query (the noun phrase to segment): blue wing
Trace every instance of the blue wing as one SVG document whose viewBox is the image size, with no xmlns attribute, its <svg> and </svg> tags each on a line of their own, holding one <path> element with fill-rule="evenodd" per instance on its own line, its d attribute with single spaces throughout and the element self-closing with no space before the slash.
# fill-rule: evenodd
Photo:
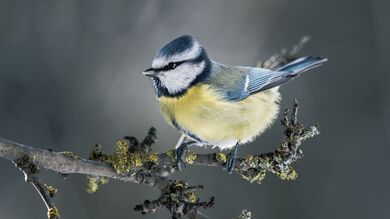
<svg viewBox="0 0 390 219">
<path fill-rule="evenodd" d="M 212 73 L 208 82 L 222 91 L 226 99 L 230 101 L 238 101 L 244 99 L 253 94 L 270 89 L 274 87 L 279 86 L 288 82 L 300 75 L 300 74 L 313 68 L 317 67 L 328 60 L 317 57 L 302 57 L 277 69 L 274 71 L 268 69 L 234 66 L 227 66 L 216 63 L 217 66 Z"/>
<path fill-rule="evenodd" d="M 257 70 L 260 68 L 254 68 L 249 74 L 249 83 L 248 90 L 250 94 L 259 92 L 287 83 L 301 74 L 313 68 L 320 66 L 324 62 L 328 60 L 318 57 L 312 57 L 308 56 L 310 57 L 305 57 L 299 58 L 294 61 L 283 66 L 279 68 L 274 71 L 266 72 L 262 71 L 263 69 Z"/>
</svg>

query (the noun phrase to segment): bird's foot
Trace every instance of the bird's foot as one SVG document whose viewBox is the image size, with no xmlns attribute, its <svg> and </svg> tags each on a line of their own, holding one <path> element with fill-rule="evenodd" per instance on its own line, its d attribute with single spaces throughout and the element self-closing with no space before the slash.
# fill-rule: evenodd
<svg viewBox="0 0 390 219">
<path fill-rule="evenodd" d="M 224 169 L 225 170 L 230 174 L 233 172 L 235 164 L 235 162 L 237 155 L 238 147 L 238 143 L 234 148 L 234 149 L 229 152 L 227 161 L 226 162 Z"/>
<path fill-rule="evenodd" d="M 183 142 L 176 150 L 176 164 L 179 170 L 182 171 L 183 165 L 185 168 L 185 161 L 184 163 L 183 159 L 185 155 L 188 151 L 188 148 L 193 145 L 195 145 L 198 143 L 194 141 L 189 141 L 187 142 Z"/>
<path fill-rule="evenodd" d="M 182 167 L 184 166 L 185 168 L 185 164 L 183 160 L 184 155 L 187 153 L 188 149 L 188 145 L 185 143 L 183 143 L 183 144 L 179 146 L 176 150 L 176 164 L 179 170 L 182 171 Z"/>
</svg>

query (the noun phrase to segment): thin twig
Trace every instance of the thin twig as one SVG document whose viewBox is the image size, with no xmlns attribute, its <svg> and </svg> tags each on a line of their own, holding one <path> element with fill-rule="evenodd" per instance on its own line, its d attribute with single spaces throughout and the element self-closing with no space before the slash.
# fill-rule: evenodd
<svg viewBox="0 0 390 219">
<path fill-rule="evenodd" d="M 25 177 L 25 181 L 30 183 L 35 189 L 39 194 L 45 205 L 47 209 L 47 217 L 50 219 L 59 219 L 60 217 L 57 206 L 56 208 L 53 198 L 57 191 L 56 189 L 43 183 L 41 179 L 38 177 L 39 169 L 33 162 L 33 160 L 27 155 L 25 155 L 13 161 L 16 166 L 24 173 Z"/>
<path fill-rule="evenodd" d="M 298 43 L 293 46 L 292 47 L 289 51 L 287 49 L 283 48 L 281 49 L 279 53 L 277 53 L 270 57 L 267 61 L 263 62 L 259 61 L 257 65 L 259 67 L 271 69 L 276 69 L 289 62 L 295 59 L 295 57 L 296 53 L 310 41 L 310 36 L 305 35 L 300 39 Z"/>
</svg>

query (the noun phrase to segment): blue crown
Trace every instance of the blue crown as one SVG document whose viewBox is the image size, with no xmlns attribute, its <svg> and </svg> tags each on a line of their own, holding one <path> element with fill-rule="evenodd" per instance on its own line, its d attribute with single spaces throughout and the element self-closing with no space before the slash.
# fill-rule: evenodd
<svg viewBox="0 0 390 219">
<path fill-rule="evenodd" d="M 178 54 L 184 51 L 193 47 L 195 41 L 196 41 L 192 36 L 186 35 L 184 35 L 177 38 L 170 42 L 158 51 L 158 52 L 155 57 L 155 58 L 168 57 Z"/>
</svg>

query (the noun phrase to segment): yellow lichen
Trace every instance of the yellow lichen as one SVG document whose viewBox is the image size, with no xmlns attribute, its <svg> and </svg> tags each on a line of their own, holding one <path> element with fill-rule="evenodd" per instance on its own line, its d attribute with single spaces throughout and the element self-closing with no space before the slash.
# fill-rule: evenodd
<svg viewBox="0 0 390 219">
<path fill-rule="evenodd" d="M 47 213 L 48 219 L 56 219 L 60 217 L 59 212 L 59 210 L 55 207 L 51 208 L 49 208 Z"/>
<path fill-rule="evenodd" d="M 273 164 L 272 163 L 272 158 L 267 156 L 263 157 L 249 155 L 247 156 L 246 156 L 244 160 L 244 164 L 250 167 L 254 168 L 259 169 L 259 168 L 268 170 L 272 169 Z"/>
<path fill-rule="evenodd" d="M 99 185 L 96 180 L 96 177 L 91 176 L 87 176 L 86 179 L 86 190 L 87 192 L 93 194 L 91 193 L 95 193 L 98 189 Z"/>
<path fill-rule="evenodd" d="M 276 152 L 273 157 L 273 160 L 278 163 L 280 163 L 284 160 L 283 159 L 281 152 L 276 151 Z"/>
<path fill-rule="evenodd" d="M 59 152 L 59 153 L 74 159 L 77 160 L 81 159 L 81 157 L 73 152 L 69 151 L 61 151 L 63 152 Z"/>
<path fill-rule="evenodd" d="M 99 177 L 99 181 L 98 184 L 103 185 L 103 184 L 107 184 L 109 180 L 108 179 L 107 177 Z"/>
<path fill-rule="evenodd" d="M 136 153 L 129 153 L 129 147 L 127 141 L 123 140 L 117 140 L 115 146 L 116 150 L 114 154 L 111 158 L 111 164 L 116 172 L 121 175 L 126 174 L 130 172 L 132 168 L 140 167 L 144 165 L 145 162 L 152 162 L 157 163 L 158 159 L 157 153 L 144 154 Z"/>
<path fill-rule="evenodd" d="M 146 155 L 146 161 L 149 162 L 157 163 L 158 162 L 158 158 L 157 153 L 150 153 Z"/>
<path fill-rule="evenodd" d="M 218 162 L 226 163 L 227 159 L 227 157 L 224 153 L 218 152 L 220 153 L 216 153 L 216 158 Z"/>
<path fill-rule="evenodd" d="M 128 145 L 126 141 L 122 139 L 118 139 L 120 140 L 117 140 L 115 145 L 116 153 L 127 153 L 128 151 Z"/>
<path fill-rule="evenodd" d="M 117 174 L 125 174 L 129 172 L 131 168 L 131 159 L 128 154 L 128 145 L 126 141 L 121 139 L 116 141 L 115 148 L 116 150 L 112 158 L 112 165 Z"/>
<path fill-rule="evenodd" d="M 121 174 L 125 174 L 129 172 L 131 168 L 131 162 L 128 155 L 126 154 L 115 154 L 112 161 L 112 166 L 116 172 L 116 173 Z"/>
<path fill-rule="evenodd" d="M 86 191 L 91 194 L 96 192 L 98 189 L 100 185 L 106 184 L 108 183 L 108 179 L 107 177 L 103 177 L 87 176 L 86 179 Z"/>
<path fill-rule="evenodd" d="M 57 193 L 57 189 L 53 187 L 46 184 L 44 184 L 44 186 L 47 190 L 48 191 L 50 196 L 52 197 Z"/>
<path fill-rule="evenodd" d="M 86 185 L 86 189 L 88 193 L 94 193 L 98 190 L 100 185 L 107 184 L 108 182 L 108 178 L 106 177 L 91 176 L 87 176 L 86 179 L 87 180 Z"/>
<path fill-rule="evenodd" d="M 283 180 L 294 180 L 298 177 L 298 173 L 291 167 L 289 169 L 285 171 L 275 173 Z"/>
<path fill-rule="evenodd" d="M 131 153 L 130 155 L 129 153 L 130 166 L 131 164 L 130 168 L 135 167 L 139 167 L 143 165 L 142 158 L 140 154 L 136 153 Z"/>
<path fill-rule="evenodd" d="M 260 171 L 252 175 L 242 175 L 243 178 L 251 183 L 256 183 L 261 184 L 262 180 L 264 179 L 266 175 L 266 171 L 265 170 L 261 170 L 263 171 Z"/>
<path fill-rule="evenodd" d="M 250 163 L 253 159 L 253 155 L 247 155 L 245 158 L 245 162 Z"/>
<path fill-rule="evenodd" d="M 174 185 L 176 188 L 185 188 L 186 185 L 185 182 L 179 180 L 175 180 Z"/>
<path fill-rule="evenodd" d="M 184 161 L 189 164 L 193 164 L 194 162 L 197 158 L 197 154 L 193 152 L 188 151 L 185 155 Z"/>
<path fill-rule="evenodd" d="M 191 203 L 195 203 L 197 200 L 197 198 L 194 192 L 189 192 L 185 194 L 185 201 Z"/>
<path fill-rule="evenodd" d="M 168 157 L 170 157 L 173 162 L 176 160 L 176 150 L 173 149 L 166 152 L 166 153 Z"/>
</svg>

